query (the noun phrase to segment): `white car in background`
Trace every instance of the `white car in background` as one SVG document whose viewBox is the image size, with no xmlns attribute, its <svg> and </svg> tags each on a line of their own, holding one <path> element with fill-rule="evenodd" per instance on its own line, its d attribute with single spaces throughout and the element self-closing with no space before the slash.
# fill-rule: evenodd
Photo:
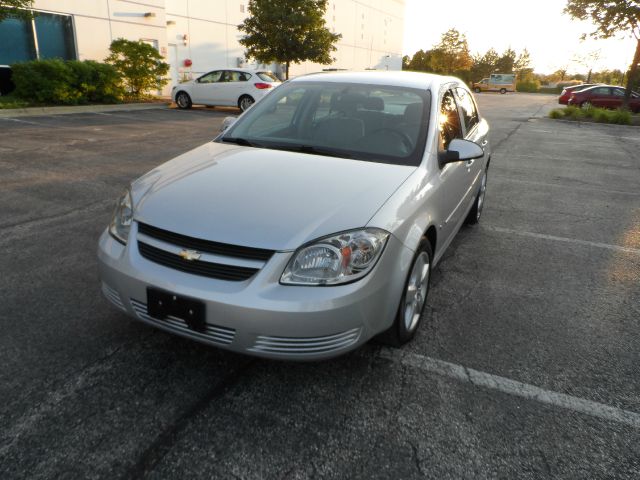
<svg viewBox="0 0 640 480">
<path fill-rule="evenodd" d="M 194 104 L 199 104 L 211 106 L 232 106 L 237 107 L 244 111 L 281 83 L 273 73 L 263 70 L 233 69 L 219 69 L 207 73 L 193 80 L 178 84 L 172 88 L 172 98 L 179 108 L 188 109 Z"/>
</svg>

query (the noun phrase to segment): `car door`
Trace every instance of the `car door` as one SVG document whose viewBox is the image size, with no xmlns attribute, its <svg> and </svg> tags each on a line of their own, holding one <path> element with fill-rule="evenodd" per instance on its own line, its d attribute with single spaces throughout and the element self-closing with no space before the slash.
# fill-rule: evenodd
<svg viewBox="0 0 640 480">
<path fill-rule="evenodd" d="M 621 88 L 612 88 L 612 95 L 608 107 L 611 108 L 618 108 L 622 107 L 624 100 L 625 94 L 625 90 Z"/>
<path fill-rule="evenodd" d="M 452 235 L 456 232 L 465 215 L 468 204 L 468 192 L 470 188 L 471 176 L 468 170 L 467 162 L 454 162 L 446 164 L 440 168 L 439 176 L 444 208 L 444 219 L 441 228 L 447 243 Z M 453 91 L 448 87 L 441 93 L 440 100 L 438 129 L 439 139 L 439 153 L 444 154 L 452 140 L 464 138 L 464 133 L 457 103 Z"/>
<path fill-rule="evenodd" d="M 241 94 L 242 86 L 245 83 L 241 81 L 242 75 L 241 77 L 242 72 L 231 70 L 225 70 L 223 76 L 220 86 L 220 94 L 219 105 L 230 106 L 238 106 L 238 100 Z"/>
<path fill-rule="evenodd" d="M 192 91 L 192 101 L 197 104 L 214 105 L 218 105 L 220 98 L 220 86 L 224 70 L 216 70 L 208 73 L 198 78 L 194 83 Z"/>
<path fill-rule="evenodd" d="M 486 122 L 481 122 L 476 104 L 471 93 L 464 87 L 459 86 L 455 88 L 456 99 L 459 107 L 462 126 L 464 131 L 464 138 L 481 146 L 484 150 L 488 143 L 488 128 L 486 128 Z M 481 178 L 486 164 L 486 152 L 483 158 L 476 159 L 465 162 L 469 178 L 468 182 L 470 190 L 466 195 L 470 204 L 475 198 L 475 193 L 479 190 Z"/>
<path fill-rule="evenodd" d="M 611 95 L 609 87 L 599 87 L 594 89 L 589 92 L 589 97 L 587 101 L 591 103 L 593 106 L 600 107 L 606 107 L 610 102 Z"/>
</svg>

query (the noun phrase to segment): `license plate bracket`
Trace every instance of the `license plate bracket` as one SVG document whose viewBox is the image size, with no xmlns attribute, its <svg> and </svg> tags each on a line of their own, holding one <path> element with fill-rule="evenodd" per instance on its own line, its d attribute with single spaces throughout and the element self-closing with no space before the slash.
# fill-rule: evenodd
<svg viewBox="0 0 640 480">
<path fill-rule="evenodd" d="M 206 330 L 205 311 L 206 313 L 205 304 L 200 301 L 155 288 L 147 287 L 147 312 L 149 316 L 159 320 L 166 320 L 169 315 L 184 320 L 187 325 L 190 329 L 201 333 Z"/>
</svg>

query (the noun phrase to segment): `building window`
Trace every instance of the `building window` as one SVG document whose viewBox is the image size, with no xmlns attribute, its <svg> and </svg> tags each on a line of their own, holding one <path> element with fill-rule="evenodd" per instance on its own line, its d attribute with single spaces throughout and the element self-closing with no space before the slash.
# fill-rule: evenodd
<svg viewBox="0 0 640 480">
<path fill-rule="evenodd" d="M 34 40 L 31 23 L 21 20 L 13 18 L 9 18 L 0 23 L 0 65 L 8 65 L 16 62 L 34 59 L 36 58 L 36 53 Z"/>
<path fill-rule="evenodd" d="M 0 22 L 0 64 L 9 64 L 17 62 L 39 59 L 58 58 L 68 60 L 77 59 L 75 48 L 72 16 L 36 12 L 34 22 L 11 18 Z"/>
</svg>

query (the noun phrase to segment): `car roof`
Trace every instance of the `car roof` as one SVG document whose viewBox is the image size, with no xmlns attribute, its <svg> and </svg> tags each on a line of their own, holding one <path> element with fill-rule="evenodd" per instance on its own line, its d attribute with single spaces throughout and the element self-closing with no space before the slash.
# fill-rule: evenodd
<svg viewBox="0 0 640 480">
<path fill-rule="evenodd" d="M 438 90 L 442 85 L 450 83 L 456 83 L 464 86 L 464 82 L 454 77 L 417 72 L 397 71 L 365 71 L 363 72 L 320 72 L 297 77 L 291 80 L 293 82 L 314 82 L 318 81 L 327 82 L 356 83 L 361 83 L 377 85 L 390 85 L 410 88 Z"/>
</svg>

